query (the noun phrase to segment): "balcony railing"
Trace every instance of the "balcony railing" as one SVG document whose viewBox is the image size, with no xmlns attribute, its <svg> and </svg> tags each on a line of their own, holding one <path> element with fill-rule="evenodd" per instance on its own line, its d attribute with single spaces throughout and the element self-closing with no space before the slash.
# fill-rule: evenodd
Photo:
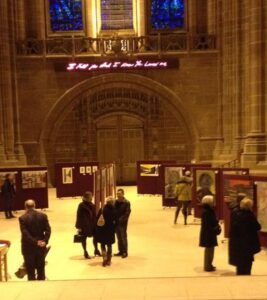
<svg viewBox="0 0 267 300">
<path fill-rule="evenodd" d="M 136 37 L 122 37 L 94 38 L 74 37 L 50 38 L 45 40 L 31 39 L 20 40 L 16 42 L 17 55 L 20 56 L 45 57 L 75 57 L 98 56 L 121 55 L 144 55 L 148 54 L 161 56 L 161 55 L 182 53 L 211 51 L 216 52 L 217 48 L 216 41 L 216 37 L 212 35 L 167 34 L 158 34 Z"/>
</svg>

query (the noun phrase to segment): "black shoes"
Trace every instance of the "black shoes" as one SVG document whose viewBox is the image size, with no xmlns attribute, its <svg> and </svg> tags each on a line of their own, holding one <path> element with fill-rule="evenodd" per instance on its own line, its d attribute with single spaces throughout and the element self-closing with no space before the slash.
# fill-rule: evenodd
<svg viewBox="0 0 267 300">
<path fill-rule="evenodd" d="M 127 253 L 124 253 L 120 256 L 123 258 L 129 257 L 128 256 L 128 254 Z"/>
<path fill-rule="evenodd" d="M 123 253 L 119 252 L 115 254 L 113 255 L 115 256 L 122 256 L 122 254 Z"/>
<path fill-rule="evenodd" d="M 212 272 L 216 271 L 216 267 L 214 266 L 209 267 L 211 268 L 204 269 L 204 271 L 208 272 Z"/>
<path fill-rule="evenodd" d="M 94 255 L 97 256 L 102 256 L 99 250 L 97 248 L 94 252 Z"/>
<path fill-rule="evenodd" d="M 84 250 L 84 258 L 87 259 L 91 259 L 91 258 L 86 250 L 85 252 Z"/>
</svg>

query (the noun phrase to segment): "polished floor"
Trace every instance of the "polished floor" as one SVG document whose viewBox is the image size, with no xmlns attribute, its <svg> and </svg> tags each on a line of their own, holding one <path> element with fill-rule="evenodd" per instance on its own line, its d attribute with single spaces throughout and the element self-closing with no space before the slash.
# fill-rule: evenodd
<svg viewBox="0 0 267 300">
<path fill-rule="evenodd" d="M 194 292 L 189 288 L 190 281 L 199 282 L 217 282 L 225 280 L 231 285 L 231 278 L 236 281 L 235 270 L 232 266 L 228 265 L 227 248 L 227 241 L 220 235 L 219 240 L 219 245 L 216 249 L 214 262 L 218 271 L 211 273 L 203 272 L 203 249 L 198 247 L 199 229 L 199 221 L 189 217 L 189 225 L 183 226 L 182 214 L 179 218 L 177 226 L 173 224 L 174 209 L 167 208 L 163 209 L 161 205 L 161 198 L 157 196 L 145 196 L 136 194 L 136 187 L 126 187 L 126 197 L 131 201 L 132 211 L 130 218 L 128 234 L 129 238 L 129 256 L 126 260 L 119 257 L 113 257 L 111 267 L 102 268 L 100 256 L 89 260 L 83 258 L 81 246 L 72 242 L 76 230 L 74 226 L 77 206 L 80 200 L 79 198 L 56 199 L 54 189 L 49 189 L 49 199 L 50 207 L 46 210 L 52 229 L 52 234 L 50 242 L 52 248 L 47 258 L 48 262 L 46 272 L 49 283 L 48 287 L 55 280 L 59 281 L 66 280 L 65 285 L 77 285 L 77 280 L 82 280 L 80 284 L 84 284 L 84 280 L 95 280 L 88 282 L 97 282 L 101 289 L 112 281 L 125 289 L 124 283 L 142 285 L 148 293 L 141 293 L 144 297 L 153 295 L 153 288 L 158 289 L 158 283 L 164 283 L 171 286 L 180 278 L 186 282 L 184 287 L 179 287 L 183 289 L 187 286 L 191 292 L 182 293 L 184 299 L 197 299 L 190 296 Z M 9 239 L 12 243 L 8 256 L 10 278 L 11 282 L 6 288 L 13 292 L 9 286 L 17 281 L 23 282 L 27 279 L 19 280 L 13 274 L 22 262 L 22 257 L 20 253 L 20 233 L 17 219 L 6 220 L 1 213 L 0 223 L 1 229 L 0 239 Z M 253 275 L 259 275 L 251 278 L 259 278 L 259 283 L 267 274 L 267 252 L 263 249 L 255 258 L 253 266 Z M 137 299 L 134 295 L 137 291 L 132 286 L 128 298 Z M 89 254 L 93 254 L 92 240 L 88 240 L 88 246 Z M 219 293 L 217 299 L 233 299 L 226 298 L 228 294 Z M 175 299 L 172 292 L 165 295 L 169 299 Z M 149 287 L 154 284 L 152 291 L 146 289 L 148 283 Z M 102 294 L 93 299 L 105 299 Z M 112 252 L 118 252 L 115 244 Z M 53 286 L 61 286 L 58 282 Z M 200 277 L 207 277 L 206 281 Z M 17 295 L 16 299 L 22 299 Z M 111 299 L 117 299 L 114 295 Z M 21 282 L 18 286 L 22 288 Z M 18 216 L 23 212 L 18 212 Z M 48 297 L 43 299 L 53 299 Z M 62 299 L 58 297 L 54 299 Z"/>
</svg>

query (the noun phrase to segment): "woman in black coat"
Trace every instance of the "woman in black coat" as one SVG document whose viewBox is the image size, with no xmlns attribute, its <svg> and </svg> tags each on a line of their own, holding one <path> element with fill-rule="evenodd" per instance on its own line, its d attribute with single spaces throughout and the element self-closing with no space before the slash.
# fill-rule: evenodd
<svg viewBox="0 0 267 300">
<path fill-rule="evenodd" d="M 75 226 L 78 230 L 80 234 L 82 237 L 82 245 L 84 252 L 84 257 L 88 259 L 92 258 L 88 255 L 87 249 L 87 245 L 86 243 L 87 237 L 91 237 L 94 236 L 96 224 L 96 208 L 94 204 L 92 202 L 93 196 L 91 192 L 85 192 L 82 199 L 83 200 L 79 205 L 77 211 L 76 225 Z M 97 243 L 93 239 L 95 251 L 95 255 L 100 255 L 100 253 L 98 249 L 97 248 Z"/>
<path fill-rule="evenodd" d="M 204 271 L 211 272 L 217 270 L 212 264 L 214 256 L 214 247 L 218 245 L 217 240 L 217 235 L 220 234 L 221 229 L 215 214 L 213 207 L 213 196 L 209 195 L 202 198 L 203 211 L 201 219 L 200 241 L 199 246 L 205 248 L 204 257 Z"/>
<path fill-rule="evenodd" d="M 4 183 L 3 184 L 1 188 L 1 192 L 3 196 L 3 198 L 5 214 L 6 219 L 14 218 L 16 217 L 12 214 L 13 204 L 16 192 L 15 190 L 14 181 L 14 175 L 8 174 L 6 174 Z"/>
<path fill-rule="evenodd" d="M 112 248 L 112 244 L 116 243 L 115 242 L 115 229 L 117 221 L 116 222 L 116 217 L 115 202 L 113 198 L 109 197 L 103 209 L 100 209 L 100 210 L 97 217 L 97 221 L 96 232 L 95 237 L 97 242 L 101 243 L 101 248 L 103 259 L 103 266 L 110 265 L 111 265 Z"/>
<path fill-rule="evenodd" d="M 236 256 L 234 259 L 236 263 L 237 269 L 237 275 L 250 275 L 251 273 L 252 264 L 254 260 L 254 254 L 258 253 L 261 250 L 258 236 L 258 232 L 261 228 L 261 227 L 252 211 L 253 203 L 252 199 L 244 198 L 240 203 L 240 209 L 235 218 L 232 224 L 232 238 L 236 246 Z"/>
</svg>

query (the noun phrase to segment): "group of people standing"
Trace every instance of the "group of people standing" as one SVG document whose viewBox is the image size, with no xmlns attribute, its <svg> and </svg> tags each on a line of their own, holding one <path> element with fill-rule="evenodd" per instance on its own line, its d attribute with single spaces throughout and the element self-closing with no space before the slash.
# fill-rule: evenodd
<svg viewBox="0 0 267 300">
<path fill-rule="evenodd" d="M 84 251 L 84 256 L 87 260 L 91 258 L 87 250 L 87 245 L 86 241 L 88 237 L 93 237 L 94 254 L 103 257 L 103 266 L 107 266 L 111 265 L 112 250 L 112 246 L 115 242 L 115 233 L 117 238 L 119 252 L 114 255 L 116 256 L 120 256 L 125 259 L 128 255 L 128 244 L 127 233 L 128 221 L 131 211 L 130 202 L 125 198 L 123 189 L 117 189 L 117 198 L 116 200 L 111 197 L 107 198 L 104 207 L 100 209 L 98 213 L 96 213 L 96 208 L 94 203 L 92 202 L 93 196 L 91 192 L 86 192 L 83 197 L 82 201 L 79 205 L 77 211 L 77 215 L 75 227 L 76 227 L 81 237 L 82 246 Z M 101 247 L 101 253 L 98 248 L 98 242 Z"/>
</svg>

